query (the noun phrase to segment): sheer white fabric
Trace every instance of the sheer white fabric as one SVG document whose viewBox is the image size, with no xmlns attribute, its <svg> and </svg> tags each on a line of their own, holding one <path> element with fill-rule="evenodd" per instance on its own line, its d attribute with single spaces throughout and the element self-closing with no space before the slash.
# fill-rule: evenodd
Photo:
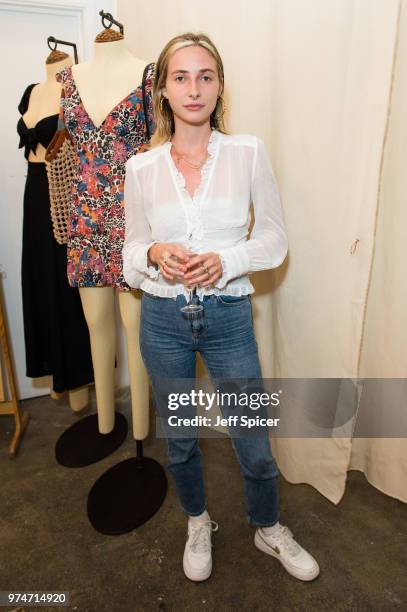
<svg viewBox="0 0 407 612">
<path fill-rule="evenodd" d="M 267 151 L 262 140 L 253 135 L 226 135 L 213 129 L 208 144 L 208 158 L 201 172 L 201 181 L 192 198 L 186 189 L 183 175 L 178 171 L 170 153 L 171 141 L 132 157 L 127 163 L 124 193 L 126 226 L 123 253 L 123 272 L 126 282 L 132 287 L 138 287 L 152 294 L 164 297 L 175 297 L 179 294 L 189 295 L 182 283 L 165 279 L 157 268 L 148 265 L 147 253 L 152 244 L 167 242 L 180 244 L 197 253 L 215 252 L 221 255 L 223 274 L 213 287 L 197 288 L 198 297 L 212 293 L 238 296 L 253 293 L 254 289 L 247 275 L 251 272 L 278 267 L 286 257 L 288 244 L 278 188 Z M 248 240 L 251 202 L 253 206 L 255 222 Z"/>
</svg>

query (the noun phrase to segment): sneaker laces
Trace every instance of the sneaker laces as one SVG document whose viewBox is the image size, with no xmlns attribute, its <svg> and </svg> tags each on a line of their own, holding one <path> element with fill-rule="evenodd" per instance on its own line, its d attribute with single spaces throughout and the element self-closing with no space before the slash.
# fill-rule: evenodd
<svg viewBox="0 0 407 612">
<path fill-rule="evenodd" d="M 192 552 L 197 553 L 205 553 L 209 551 L 211 546 L 211 542 L 210 535 L 212 531 L 215 532 L 218 530 L 218 523 L 212 520 L 208 520 L 201 524 L 194 526 L 191 522 L 190 527 L 190 548 Z"/>
<path fill-rule="evenodd" d="M 294 539 L 293 533 L 291 531 L 287 526 L 281 526 L 281 528 L 274 533 L 273 533 L 266 537 L 271 537 L 276 540 L 276 542 L 282 546 L 293 556 L 298 555 L 301 551 L 301 547 Z"/>
</svg>

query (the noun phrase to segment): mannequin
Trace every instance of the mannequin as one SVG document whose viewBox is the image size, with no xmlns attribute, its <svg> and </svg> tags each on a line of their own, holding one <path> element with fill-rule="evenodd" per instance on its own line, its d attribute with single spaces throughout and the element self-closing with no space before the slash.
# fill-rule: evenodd
<svg viewBox="0 0 407 612">
<path fill-rule="evenodd" d="M 111 30 L 105 30 L 95 38 L 93 59 L 72 67 L 72 78 L 80 99 L 81 105 L 92 123 L 94 129 L 98 130 L 120 102 L 140 85 L 146 63 L 134 57 L 126 47 L 123 35 Z M 90 335 L 93 365 L 95 377 L 99 433 L 108 434 L 113 430 L 115 419 L 114 392 L 114 375 L 116 340 L 115 317 L 115 286 L 84 286 L 83 282 L 78 281 L 80 295 Z M 120 313 L 127 339 L 128 361 L 130 380 L 134 439 L 142 440 L 148 435 L 149 415 L 149 381 L 139 350 L 139 324 L 141 300 L 137 291 L 119 290 L 118 295 Z"/>
<path fill-rule="evenodd" d="M 58 114 L 61 92 L 61 85 L 56 81 L 55 76 L 59 71 L 68 66 L 72 65 L 72 59 L 68 54 L 58 51 L 52 51 L 48 56 L 46 60 L 46 81 L 38 84 L 34 87 L 31 93 L 29 107 L 27 111 L 23 116 L 23 120 L 28 128 L 33 128 L 42 118 Z M 45 148 L 40 142 L 36 148 L 36 152 L 30 151 L 28 161 L 37 162 L 45 162 Z"/>
<path fill-rule="evenodd" d="M 72 58 L 65 53 L 55 50 L 48 55 L 46 62 L 46 80 L 34 86 L 28 94 L 27 108 L 22 117 L 22 125 L 29 130 L 36 128 L 41 120 L 47 121 L 55 118 L 55 124 L 59 112 L 61 89 L 60 84 L 56 81 L 55 76 L 60 70 L 72 64 Z M 84 377 L 82 372 L 77 377 L 86 379 L 86 384 L 81 384 L 78 388 L 68 389 L 69 403 L 74 412 L 81 412 L 88 404 L 88 383 L 93 381 L 92 365 L 89 361 L 89 371 Z M 78 300 L 76 302 L 71 294 L 71 289 L 66 281 L 66 285 L 61 289 L 56 288 L 57 298 L 65 302 L 68 298 L 68 307 L 72 307 L 72 317 L 71 324 L 78 320 L 78 334 L 81 334 L 81 329 L 85 330 L 82 309 Z M 64 253 L 66 261 L 66 248 L 63 252 L 63 247 L 59 245 L 55 248 L 51 248 L 52 256 L 55 256 L 55 270 L 57 277 L 49 281 L 62 286 L 65 275 L 63 270 L 59 265 L 63 259 Z M 44 165 L 46 148 L 41 142 L 37 142 L 35 146 L 30 149 L 27 158 L 29 163 Z M 69 361 L 78 345 L 72 343 L 69 348 L 72 353 L 63 355 L 63 359 Z M 85 338 L 82 333 L 83 344 L 78 348 L 89 347 L 89 339 L 87 333 Z M 58 400 L 63 394 L 52 389 L 51 397 Z M 86 368 L 86 356 L 83 361 L 84 365 L 83 372 Z M 58 308 L 55 304 L 50 310 Z M 51 240 L 53 240 L 53 236 L 46 236 Z M 49 234 L 53 233 L 50 225 Z M 66 347 L 64 346 L 61 350 L 62 354 Z M 62 320 L 64 316 L 61 312 Z M 68 364 L 68 369 L 72 366 Z"/>
</svg>

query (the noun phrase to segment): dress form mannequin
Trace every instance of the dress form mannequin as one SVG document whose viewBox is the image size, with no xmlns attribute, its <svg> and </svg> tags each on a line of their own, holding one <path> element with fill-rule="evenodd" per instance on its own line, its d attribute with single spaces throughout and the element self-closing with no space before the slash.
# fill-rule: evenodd
<svg viewBox="0 0 407 612">
<path fill-rule="evenodd" d="M 33 127 L 43 118 L 51 115 L 58 114 L 61 94 L 61 85 L 56 81 L 55 77 L 56 73 L 68 66 L 72 65 L 72 59 L 68 54 L 60 52 L 54 51 L 48 55 L 45 66 L 46 68 L 46 80 L 35 86 L 31 92 L 29 108 L 23 116 L 24 121 L 28 128 Z M 46 150 L 43 145 L 38 143 L 35 153 L 30 151 L 28 160 L 34 162 L 44 162 Z M 54 57 L 57 61 L 51 61 Z"/>
<path fill-rule="evenodd" d="M 38 124 L 43 118 L 58 114 L 59 110 L 61 91 L 61 85 L 56 81 L 55 77 L 56 73 L 68 66 L 72 65 L 72 59 L 68 54 L 57 51 L 52 51 L 48 56 L 46 60 L 46 80 L 36 85 L 32 90 L 30 96 L 29 107 L 23 116 L 24 122 L 28 128 L 32 128 Z M 70 408 L 75 412 L 81 411 L 88 403 L 88 386 L 86 385 L 68 391 Z M 31 149 L 28 158 L 28 162 L 40 163 L 44 163 L 46 150 L 42 144 L 38 143 L 34 153 Z M 54 399 L 58 399 L 63 395 L 51 390 L 50 396 Z"/>
<path fill-rule="evenodd" d="M 122 35 L 112 31 L 106 30 L 95 38 L 95 51 L 93 59 L 72 67 L 72 74 L 84 107 L 95 126 L 100 126 L 113 108 L 133 90 L 134 86 L 141 83 L 146 63 L 134 57 L 127 48 Z M 79 287 L 84 312 L 90 335 L 96 390 L 99 433 L 108 434 L 113 430 L 115 419 L 114 396 L 114 371 L 116 340 L 114 301 L 115 288 L 111 287 Z M 142 440 L 148 435 L 149 413 L 149 386 L 148 377 L 139 350 L 138 338 L 141 300 L 136 291 L 118 291 L 119 308 L 127 339 L 128 359 L 130 381 L 134 439 Z"/>
<path fill-rule="evenodd" d="M 114 392 L 116 335 L 115 322 L 115 294 L 118 290 L 118 304 L 127 339 L 132 409 L 133 435 L 136 440 L 136 456 L 119 462 L 101 475 L 90 489 L 87 505 L 88 518 L 95 529 L 104 534 L 116 534 L 128 532 L 147 521 L 161 506 L 166 495 L 167 483 L 165 472 L 157 461 L 143 455 L 143 440 L 149 432 L 149 381 L 139 350 L 139 327 L 141 304 L 139 292 L 131 290 L 123 276 L 122 253 L 125 229 L 124 206 L 125 163 L 131 156 L 144 150 L 154 126 L 152 95 L 155 64 L 136 59 L 127 49 L 122 35 L 106 27 L 96 38 L 94 58 L 88 62 L 64 69 L 56 77 L 63 86 L 64 94 L 61 100 L 61 114 L 77 155 L 76 187 L 73 191 L 68 240 L 68 277 L 71 287 L 78 287 L 90 337 L 98 413 L 85 418 L 69 428 L 59 439 L 56 450 L 57 461 L 69 467 L 81 467 L 102 459 L 119 447 L 127 436 L 127 419 L 119 412 L 115 412 Z M 109 14 L 104 14 L 102 22 L 106 19 L 118 25 Z"/>
</svg>

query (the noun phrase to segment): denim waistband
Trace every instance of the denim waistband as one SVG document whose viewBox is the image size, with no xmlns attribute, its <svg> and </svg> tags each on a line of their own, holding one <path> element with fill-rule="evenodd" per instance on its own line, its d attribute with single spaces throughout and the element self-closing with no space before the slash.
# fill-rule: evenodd
<svg viewBox="0 0 407 612">
<path fill-rule="evenodd" d="M 183 294 L 180 294 L 174 297 L 165 297 L 152 294 L 143 290 L 142 289 L 142 294 L 147 296 L 147 297 L 159 300 L 166 301 L 178 301 L 181 299 L 185 299 Z M 205 303 L 216 302 L 220 299 L 218 298 L 223 296 L 223 294 L 217 295 L 219 294 L 210 294 L 206 295 L 199 299 L 200 302 Z M 238 296 L 234 296 L 229 294 L 224 294 L 229 297 L 240 298 L 250 298 L 251 296 L 250 294 L 246 294 Z M 198 299 L 197 297 L 194 299 Z"/>
</svg>

